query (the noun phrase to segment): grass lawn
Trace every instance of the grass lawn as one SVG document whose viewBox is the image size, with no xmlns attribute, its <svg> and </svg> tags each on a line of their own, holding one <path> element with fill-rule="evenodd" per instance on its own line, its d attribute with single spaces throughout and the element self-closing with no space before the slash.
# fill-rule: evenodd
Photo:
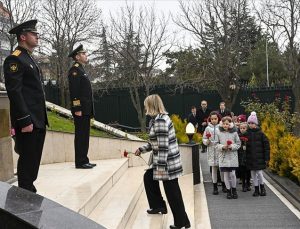
<svg viewBox="0 0 300 229">
<path fill-rule="evenodd" d="M 68 119 L 60 116 L 57 114 L 53 112 L 47 111 L 50 127 L 46 128 L 49 130 L 57 131 L 59 132 L 74 133 L 75 129 L 74 124 L 72 119 Z M 103 131 L 98 130 L 93 128 L 91 128 L 90 133 L 91 136 L 102 137 L 113 137 L 113 136 Z"/>
</svg>

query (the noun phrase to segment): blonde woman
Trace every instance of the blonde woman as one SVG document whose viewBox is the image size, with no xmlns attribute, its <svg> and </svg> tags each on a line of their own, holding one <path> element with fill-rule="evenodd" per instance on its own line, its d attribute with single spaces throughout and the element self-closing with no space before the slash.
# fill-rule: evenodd
<svg viewBox="0 0 300 229">
<path fill-rule="evenodd" d="M 144 106 L 146 111 L 146 115 L 150 115 L 151 119 L 149 126 L 149 142 L 145 145 L 136 150 L 135 155 L 139 155 L 146 152 L 152 151 L 149 168 L 144 175 L 144 184 L 148 201 L 150 208 L 151 209 L 147 210 L 148 214 L 167 214 L 167 209 L 165 201 L 163 199 L 159 186 L 159 181 L 163 182 L 164 189 L 174 218 L 174 224 L 169 227 L 174 229 L 179 228 L 190 228 L 190 222 L 186 213 L 180 188 L 178 182 L 178 177 L 182 175 L 182 166 L 179 149 L 172 121 L 170 119 L 161 99 L 158 95 L 154 94 L 147 97 L 144 102 Z"/>
</svg>

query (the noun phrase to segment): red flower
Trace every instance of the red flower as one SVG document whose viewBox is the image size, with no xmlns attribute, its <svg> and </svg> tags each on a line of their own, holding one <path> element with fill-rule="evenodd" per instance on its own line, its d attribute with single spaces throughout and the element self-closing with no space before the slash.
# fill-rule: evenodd
<svg viewBox="0 0 300 229">
<path fill-rule="evenodd" d="M 285 99 L 284 97 L 285 102 L 289 102 L 290 98 L 288 95 L 285 95 Z"/>
<path fill-rule="evenodd" d="M 123 157 L 128 157 L 128 155 L 129 153 L 125 150 L 123 154 L 125 156 Z"/>
<path fill-rule="evenodd" d="M 247 142 L 248 140 L 248 138 L 246 137 L 240 137 L 240 140 L 244 142 Z"/>
<path fill-rule="evenodd" d="M 208 132 L 207 131 L 206 136 L 208 139 L 212 136 L 210 132 Z"/>
<path fill-rule="evenodd" d="M 227 140 L 227 145 L 230 146 L 233 142 L 231 140 Z"/>
</svg>

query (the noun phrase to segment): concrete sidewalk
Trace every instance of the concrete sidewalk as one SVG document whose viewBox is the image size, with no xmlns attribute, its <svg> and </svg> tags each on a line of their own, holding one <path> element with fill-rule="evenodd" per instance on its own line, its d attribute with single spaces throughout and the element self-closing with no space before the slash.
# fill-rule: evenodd
<svg viewBox="0 0 300 229">
<path fill-rule="evenodd" d="M 235 200 L 234 199 L 228 200 L 225 193 L 219 192 L 219 195 L 212 195 L 212 190 L 213 190 L 206 153 L 200 153 L 200 160 L 208 206 L 211 223 L 211 227 L 214 229 L 220 228 L 225 229 L 239 228 L 246 229 L 262 229 L 266 228 L 271 229 L 271 228 L 284 229 L 291 228 L 300 229 L 300 220 L 279 198 L 276 194 L 272 192 L 268 186 L 266 186 L 267 196 L 265 197 L 252 197 L 253 189 L 249 192 L 241 192 L 241 185 L 237 186 L 239 198 Z"/>
</svg>

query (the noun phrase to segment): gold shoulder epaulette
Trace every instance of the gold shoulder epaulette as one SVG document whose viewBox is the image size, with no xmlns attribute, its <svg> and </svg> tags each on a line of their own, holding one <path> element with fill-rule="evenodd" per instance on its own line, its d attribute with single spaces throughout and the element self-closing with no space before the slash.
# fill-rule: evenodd
<svg viewBox="0 0 300 229">
<path fill-rule="evenodd" d="M 21 51 L 17 49 L 11 54 L 14 56 L 19 56 L 21 53 Z"/>
<path fill-rule="evenodd" d="M 75 67 L 79 67 L 79 64 L 77 63 L 74 64 Z"/>
</svg>

